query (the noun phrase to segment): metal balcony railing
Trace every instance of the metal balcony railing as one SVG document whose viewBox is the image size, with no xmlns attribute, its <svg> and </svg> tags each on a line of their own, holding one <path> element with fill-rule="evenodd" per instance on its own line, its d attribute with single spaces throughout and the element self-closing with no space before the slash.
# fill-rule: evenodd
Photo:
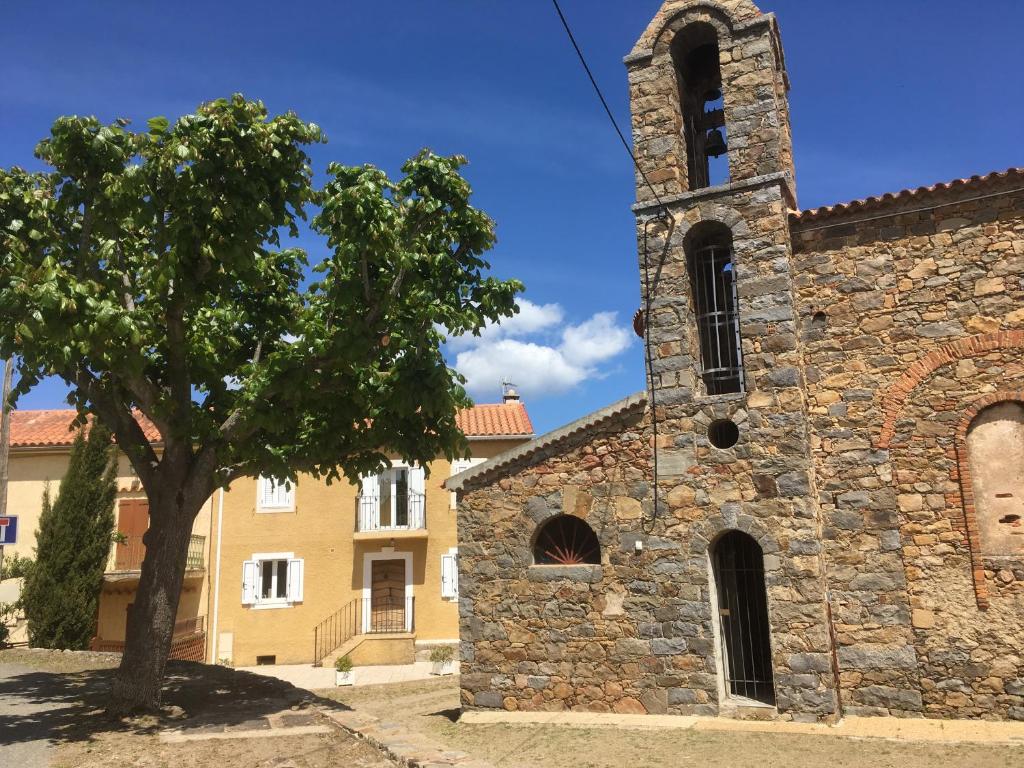
<svg viewBox="0 0 1024 768">
<path fill-rule="evenodd" d="M 191 534 L 186 560 L 186 570 L 204 570 L 204 564 L 205 546 L 206 536 Z"/>
<path fill-rule="evenodd" d="M 141 535 L 124 535 L 120 541 L 113 542 L 111 558 L 108 562 L 108 571 L 140 571 L 145 555 L 146 548 Z M 186 570 L 204 570 L 206 536 L 191 534 L 186 559 Z"/>
<path fill-rule="evenodd" d="M 425 495 L 417 492 L 408 492 L 387 496 L 372 496 L 361 494 L 356 498 L 356 532 L 416 530 L 426 530 L 426 514 Z"/>
</svg>

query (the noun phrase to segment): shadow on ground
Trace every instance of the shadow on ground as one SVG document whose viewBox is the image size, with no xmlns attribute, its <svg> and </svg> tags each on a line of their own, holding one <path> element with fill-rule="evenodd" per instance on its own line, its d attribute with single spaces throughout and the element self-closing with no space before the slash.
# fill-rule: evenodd
<svg viewBox="0 0 1024 768">
<path fill-rule="evenodd" d="M 87 741 L 102 733 L 114 732 L 148 734 L 167 728 L 198 732 L 269 729 L 268 716 L 283 714 L 286 721 L 313 704 L 322 709 L 349 710 L 349 706 L 313 694 L 282 681 L 224 667 L 188 662 L 169 662 L 164 689 L 162 712 L 158 715 L 119 719 L 108 717 L 104 710 L 116 669 L 93 669 L 71 672 L 32 670 L 14 673 L 0 679 L 0 701 L 14 704 L 0 708 L 0 746 L 43 739 L 58 743 Z M 0 663 L 8 661 L 0 656 Z"/>
</svg>

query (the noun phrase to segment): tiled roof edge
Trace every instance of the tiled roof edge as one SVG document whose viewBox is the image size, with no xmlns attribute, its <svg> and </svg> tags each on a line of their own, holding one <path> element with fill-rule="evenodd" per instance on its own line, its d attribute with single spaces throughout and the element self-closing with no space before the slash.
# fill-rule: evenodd
<svg viewBox="0 0 1024 768">
<path fill-rule="evenodd" d="M 602 408 L 566 425 L 544 434 L 529 442 L 511 449 L 495 456 L 483 463 L 452 476 L 442 485 L 449 490 L 461 490 L 465 482 L 479 477 L 504 467 L 513 462 L 527 457 L 540 450 L 551 446 L 583 430 L 590 428 L 647 402 L 646 392 L 642 391 Z"/>
<path fill-rule="evenodd" d="M 997 181 L 1018 178 L 1024 180 L 1024 167 L 1012 167 L 1003 171 L 998 171 L 915 188 L 911 188 L 836 204 L 791 213 L 790 218 L 797 225 L 817 221 L 827 216 L 844 214 L 864 210 L 869 210 L 939 192 L 967 190 L 978 187 L 982 187 Z"/>
</svg>

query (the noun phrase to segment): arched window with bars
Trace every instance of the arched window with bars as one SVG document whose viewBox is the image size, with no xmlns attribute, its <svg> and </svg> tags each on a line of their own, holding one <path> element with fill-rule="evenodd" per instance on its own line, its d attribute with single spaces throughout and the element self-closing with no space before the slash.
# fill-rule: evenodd
<svg viewBox="0 0 1024 768">
<path fill-rule="evenodd" d="M 562 514 L 545 521 L 538 530 L 534 540 L 533 557 L 534 565 L 568 565 L 601 564 L 600 545 L 597 536 L 588 524 L 575 516 Z"/>
<path fill-rule="evenodd" d="M 731 231 L 724 224 L 710 222 L 696 226 L 687 238 L 686 251 L 693 298 L 694 313 L 700 345 L 700 376 L 709 395 L 744 392 L 744 381 L 736 279 Z"/>
</svg>

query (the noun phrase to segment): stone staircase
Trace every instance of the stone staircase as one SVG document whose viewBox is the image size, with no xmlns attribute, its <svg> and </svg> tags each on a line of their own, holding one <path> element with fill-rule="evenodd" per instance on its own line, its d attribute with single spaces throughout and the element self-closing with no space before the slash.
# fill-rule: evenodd
<svg viewBox="0 0 1024 768">
<path fill-rule="evenodd" d="M 387 665 L 396 665 L 411 664 L 416 660 L 415 641 L 415 633 L 375 633 L 371 634 L 358 634 L 351 637 L 322 659 L 322 665 L 332 668 L 338 658 L 348 655 L 355 666 Z"/>
</svg>

